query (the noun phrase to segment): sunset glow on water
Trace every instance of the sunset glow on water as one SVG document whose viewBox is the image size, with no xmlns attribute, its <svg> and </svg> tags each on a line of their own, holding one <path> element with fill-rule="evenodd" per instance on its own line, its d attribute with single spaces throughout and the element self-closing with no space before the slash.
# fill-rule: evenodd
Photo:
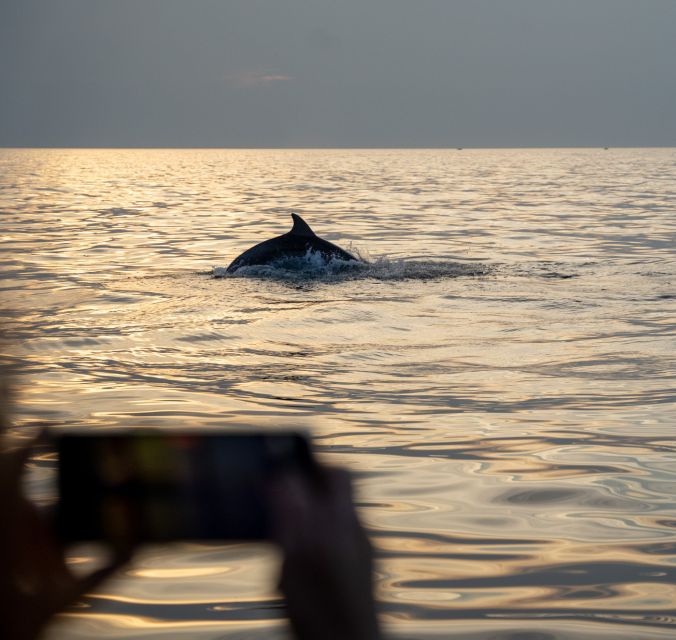
<svg viewBox="0 0 676 640">
<path fill-rule="evenodd" d="M 378 552 L 377 592 L 384 621 L 393 638 L 672 638 L 676 630 L 676 495 L 674 373 L 676 298 L 676 150 L 622 150 L 16 150 L 0 149 L 1 252 L 8 351 L 20 364 L 15 432 L 25 434 L 39 422 L 60 429 L 158 428 L 177 429 L 305 428 L 323 460 L 355 470 L 361 514 Z M 133 564 L 54 625 L 48 638 L 285 638 L 283 610 L 275 586 L 278 557 L 268 546 L 186 544 L 149 548 Z M 289 231 L 292 212 L 299 212 L 318 234 L 369 259 L 370 265 L 357 269 L 303 272 L 269 271 L 216 279 L 214 273 L 255 242 Z M 53 457 L 32 460 L 28 487 L 40 502 L 53 502 Z"/>
</svg>

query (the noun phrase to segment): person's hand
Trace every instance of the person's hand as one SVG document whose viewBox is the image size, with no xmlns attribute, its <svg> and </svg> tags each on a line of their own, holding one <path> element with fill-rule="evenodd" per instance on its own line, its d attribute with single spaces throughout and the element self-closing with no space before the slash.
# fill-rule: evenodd
<svg viewBox="0 0 676 640">
<path fill-rule="evenodd" d="M 355 512 L 349 475 L 342 470 L 320 468 L 319 482 L 314 482 L 298 473 L 286 472 L 277 478 L 272 492 L 273 512 L 276 536 L 284 555 L 280 584 L 280 588 L 285 598 L 292 628 L 299 640 L 374 640 L 381 637 L 376 616 L 373 589 L 371 546 Z"/>
<path fill-rule="evenodd" d="M 32 640 L 38 636 L 50 618 L 84 594 L 90 591 L 120 566 L 126 558 L 118 557 L 109 565 L 85 577 L 77 577 L 67 567 L 62 549 L 52 529 L 52 525 L 23 494 L 21 487 L 21 478 L 25 464 L 32 452 L 32 447 L 15 450 L 7 450 L 2 427 L 0 427 L 0 551 L 0 638 L 10 640 Z"/>
</svg>

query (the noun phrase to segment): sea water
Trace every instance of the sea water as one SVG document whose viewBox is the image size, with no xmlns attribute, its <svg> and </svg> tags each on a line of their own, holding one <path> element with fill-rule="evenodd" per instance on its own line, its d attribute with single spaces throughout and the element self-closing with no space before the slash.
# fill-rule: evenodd
<svg viewBox="0 0 676 640">
<path fill-rule="evenodd" d="M 303 427 L 325 463 L 349 467 L 355 474 L 360 513 L 378 553 L 376 587 L 384 623 L 391 637 L 538 640 L 599 638 L 666 639 L 676 635 L 676 418 L 674 374 L 676 290 L 676 150 L 4 150 L 0 150 L 1 253 L 6 357 L 18 362 L 19 399 L 12 430 L 23 437 L 39 424 L 104 432 L 109 428 L 222 429 Z M 52 626 L 48 638 L 286 638 L 280 599 L 274 587 L 279 558 L 266 546 L 186 544 L 148 548 L 134 563 Z M 277 265 L 220 277 L 231 260 L 254 243 L 290 230 L 290 212 L 299 212 L 319 235 L 368 259 L 368 265 Z M 46 453 L 33 458 L 26 482 L 36 501 L 53 502 L 54 457 Z"/>
</svg>

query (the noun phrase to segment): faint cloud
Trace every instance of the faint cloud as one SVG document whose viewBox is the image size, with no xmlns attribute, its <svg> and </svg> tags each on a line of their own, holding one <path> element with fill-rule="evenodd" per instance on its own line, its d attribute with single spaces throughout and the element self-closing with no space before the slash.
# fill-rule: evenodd
<svg viewBox="0 0 676 640">
<path fill-rule="evenodd" d="M 265 86 L 292 80 L 291 76 L 285 74 L 260 71 L 247 71 L 238 73 L 226 75 L 226 83 L 236 86 L 247 88 Z"/>
</svg>

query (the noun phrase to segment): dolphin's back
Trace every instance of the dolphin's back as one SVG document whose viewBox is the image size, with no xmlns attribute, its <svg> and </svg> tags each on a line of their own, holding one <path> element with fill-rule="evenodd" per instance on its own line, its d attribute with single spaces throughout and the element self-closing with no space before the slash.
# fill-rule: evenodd
<svg viewBox="0 0 676 640">
<path fill-rule="evenodd" d="M 347 261 L 356 261 L 357 259 L 349 253 L 330 242 L 318 237 L 301 217 L 294 213 L 292 215 L 294 222 L 293 228 L 288 233 L 262 242 L 250 248 L 235 259 L 227 268 L 227 273 L 232 273 L 243 266 L 264 265 L 286 257 L 302 257 L 310 251 L 321 253 L 326 260 L 337 258 Z"/>
<path fill-rule="evenodd" d="M 264 241 L 248 249 L 239 256 L 231 263 L 227 269 L 228 272 L 233 272 L 239 268 L 244 266 L 259 265 L 267 264 L 286 256 L 304 255 L 307 251 L 306 247 L 307 239 L 290 238 L 288 233 L 280 236 Z"/>
</svg>

